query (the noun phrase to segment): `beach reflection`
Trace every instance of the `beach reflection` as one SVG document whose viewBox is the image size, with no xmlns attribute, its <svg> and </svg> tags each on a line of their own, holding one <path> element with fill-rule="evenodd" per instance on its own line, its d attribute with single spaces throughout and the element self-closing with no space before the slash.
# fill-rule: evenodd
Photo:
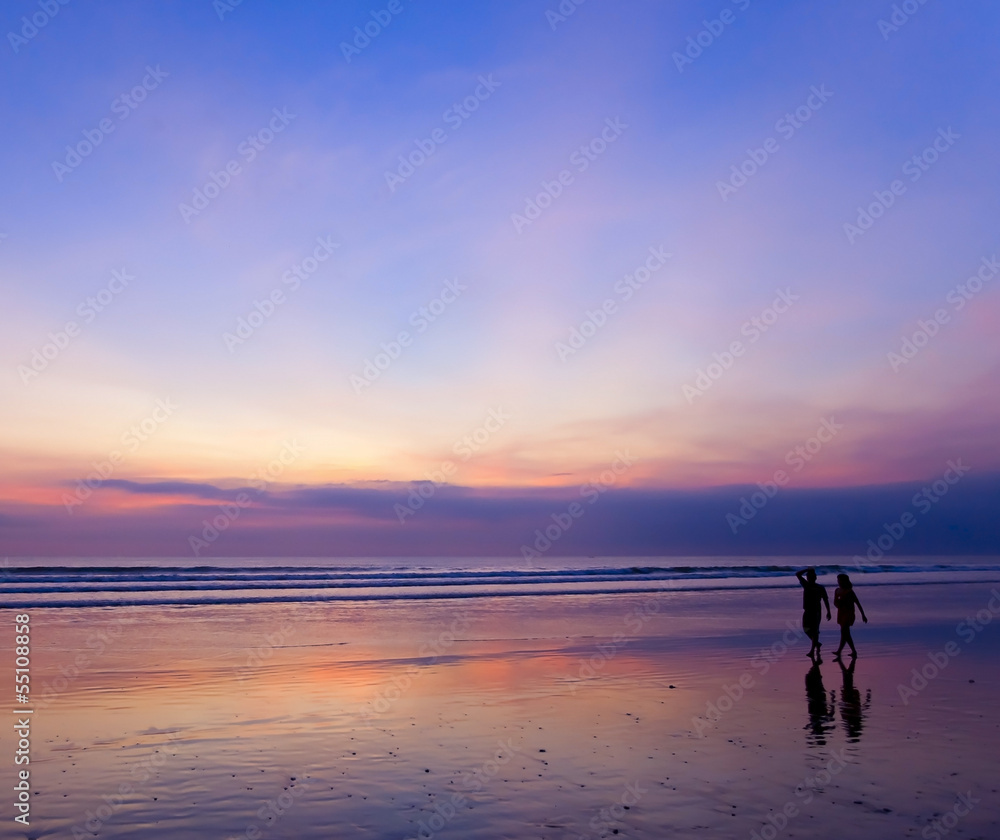
<svg viewBox="0 0 1000 840">
<path fill-rule="evenodd" d="M 834 709 L 832 698 L 828 699 L 820 668 L 820 660 L 813 660 L 812 666 L 806 674 L 805 681 L 809 721 L 806 727 L 808 731 L 807 740 L 810 746 L 825 746 L 827 742 L 826 734 L 834 728 Z"/>
<path fill-rule="evenodd" d="M 603 614 L 590 602 L 585 623 L 558 613 L 582 610 L 578 602 L 551 604 L 530 622 L 514 605 L 477 603 L 469 607 L 468 629 L 456 628 L 453 604 L 383 605 L 374 616 L 357 607 L 142 609 L 133 622 L 97 653 L 86 642 L 115 618 L 112 612 L 66 610 L 38 616 L 39 688 L 70 674 L 39 712 L 32 776 L 40 792 L 35 819 L 42 834 L 74 837 L 78 832 L 111 837 L 241 836 L 329 837 L 331 824 L 362 826 L 365 837 L 412 838 L 433 820 L 445 820 L 452 837 L 516 836 L 523 826 L 557 821 L 580 834 L 599 809 L 620 800 L 627 783 L 651 792 L 654 781 L 678 777 L 686 759 L 677 756 L 677 737 L 700 706 L 692 695 L 669 687 L 690 682 L 705 663 L 680 654 L 664 659 L 665 614 L 641 628 L 654 635 L 610 644 L 636 604 L 609 601 Z M 640 814 L 632 811 L 626 824 L 638 831 Z"/>
<path fill-rule="evenodd" d="M 376 840 L 427 837 L 599 836 L 595 824 L 634 838 L 707 835 L 738 840 L 756 830 L 791 797 L 803 813 L 786 835 L 808 836 L 808 825 L 842 825 L 844 802 L 865 801 L 852 812 L 860 837 L 904 836 L 917 814 L 945 813 L 954 803 L 954 771 L 987 779 L 996 759 L 982 726 L 998 703 L 997 635 L 986 634 L 911 703 L 887 705 L 901 680 L 926 661 L 927 647 L 953 632 L 953 623 L 914 627 L 912 602 L 881 637 L 870 629 L 860 672 L 852 662 L 803 661 L 804 641 L 767 661 L 759 653 L 787 608 L 787 592 L 759 596 L 753 635 L 733 593 L 667 596 L 633 636 L 634 618 L 646 597 L 483 600 L 457 608 L 452 602 L 139 609 L 122 625 L 115 610 L 39 610 L 32 616 L 38 703 L 32 731 L 32 836 L 172 839 L 176 837 L 288 837 L 321 840 L 347 832 Z M 1000 837 L 985 807 L 965 819 L 980 836 Z M 11 652 L 0 639 L 0 683 L 13 684 Z M 835 784 L 820 774 L 838 760 Z M 961 615 L 966 603 L 952 599 L 950 610 Z M 971 589 L 967 602 L 980 603 L 980 593 Z M 44 703 L 46 685 L 59 693 Z"/>
<path fill-rule="evenodd" d="M 843 680 L 838 704 L 836 690 L 826 691 L 820 666 L 822 659 L 813 659 L 805 678 L 808 721 L 804 728 L 807 732 L 807 743 L 812 747 L 825 747 L 828 742 L 828 735 L 835 729 L 837 710 L 849 743 L 855 744 L 860 741 L 868 711 L 871 705 L 871 690 L 867 688 L 863 702 L 860 690 L 854 684 L 855 659 L 851 659 L 850 664 L 845 665 L 842 660 L 837 660 Z"/>
<path fill-rule="evenodd" d="M 841 670 L 843 679 L 840 702 L 840 715 L 849 743 L 859 743 L 864 724 L 865 716 L 871 704 L 871 689 L 867 690 L 864 703 L 861 699 L 861 693 L 854 683 L 854 672 L 857 659 L 851 658 L 849 665 L 845 666 L 842 659 L 837 660 Z"/>
</svg>

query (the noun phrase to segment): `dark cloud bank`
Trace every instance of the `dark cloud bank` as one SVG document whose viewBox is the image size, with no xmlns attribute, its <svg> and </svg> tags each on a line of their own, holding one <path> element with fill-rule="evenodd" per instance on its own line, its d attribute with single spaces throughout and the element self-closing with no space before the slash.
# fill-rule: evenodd
<svg viewBox="0 0 1000 840">
<path fill-rule="evenodd" d="M 189 536 L 202 534 L 205 521 L 214 519 L 242 493 L 252 500 L 199 556 L 521 556 L 521 546 L 542 547 L 548 556 L 583 555 L 653 556 L 662 555 L 860 555 L 881 537 L 886 556 L 1000 554 L 1000 474 L 984 476 L 967 475 L 952 485 L 931 481 L 865 487 L 813 489 L 784 488 L 768 499 L 754 486 L 697 490 L 612 490 L 582 494 L 579 488 L 487 490 L 423 485 L 424 494 L 433 493 L 417 508 L 415 485 L 284 487 L 265 491 L 201 483 L 107 481 L 105 487 L 134 494 L 186 496 L 191 502 L 110 512 L 101 506 L 80 506 L 71 517 L 61 508 L 24 507 L 0 514 L 1 553 L 18 556 L 191 556 Z M 413 514 L 400 521 L 401 510 L 408 505 Z"/>
</svg>

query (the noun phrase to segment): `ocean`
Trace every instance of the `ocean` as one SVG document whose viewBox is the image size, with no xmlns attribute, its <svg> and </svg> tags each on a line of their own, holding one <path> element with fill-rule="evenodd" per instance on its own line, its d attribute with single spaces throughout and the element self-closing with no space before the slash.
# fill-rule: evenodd
<svg viewBox="0 0 1000 840">
<path fill-rule="evenodd" d="M 821 583 L 833 584 L 837 573 L 846 572 L 862 586 L 990 582 L 1000 580 L 1000 557 L 903 557 L 884 562 L 860 564 L 845 557 L 728 557 L 544 558 L 529 565 L 516 558 L 235 558 L 213 559 L 211 564 L 192 565 L 190 558 L 12 558 L 0 572 L 0 591 L 10 607 L 111 607 L 119 605 L 175 605 L 448 599 L 553 595 L 604 595 L 699 590 L 796 588 L 795 570 L 815 565 Z"/>
</svg>

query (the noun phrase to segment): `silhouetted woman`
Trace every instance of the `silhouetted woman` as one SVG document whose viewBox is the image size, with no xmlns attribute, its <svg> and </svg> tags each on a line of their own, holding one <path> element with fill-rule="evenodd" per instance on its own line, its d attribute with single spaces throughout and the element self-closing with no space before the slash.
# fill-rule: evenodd
<svg viewBox="0 0 1000 840">
<path fill-rule="evenodd" d="M 860 739 L 862 732 L 865 714 L 871 705 L 871 690 L 867 689 L 866 700 L 862 703 L 860 691 L 855 687 L 853 678 L 856 660 L 852 659 L 849 666 L 845 666 L 841 659 L 837 659 L 843 673 L 843 688 L 841 694 L 840 713 L 843 724 L 848 736 L 848 742 L 857 743 Z"/>
<path fill-rule="evenodd" d="M 848 575 L 842 573 L 837 576 L 838 584 L 834 597 L 834 604 L 837 609 L 837 622 L 840 627 L 841 633 L 840 644 L 835 654 L 835 658 L 839 658 L 846 644 L 850 648 L 852 657 L 857 657 L 857 652 L 851 634 L 850 628 L 855 622 L 855 604 L 860 611 L 864 624 L 868 621 L 862 606 L 854 590 Z"/>
</svg>

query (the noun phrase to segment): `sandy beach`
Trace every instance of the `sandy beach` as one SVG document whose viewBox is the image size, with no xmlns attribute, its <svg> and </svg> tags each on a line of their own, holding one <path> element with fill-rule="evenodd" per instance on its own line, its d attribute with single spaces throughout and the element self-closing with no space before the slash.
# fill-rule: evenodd
<svg viewBox="0 0 1000 840">
<path fill-rule="evenodd" d="M 814 669 L 800 630 L 797 591 L 682 592 L 657 595 L 551 596 L 401 603 L 37 609 L 31 611 L 35 698 L 31 730 L 31 823 L 21 837 L 359 837 L 593 838 L 606 836 L 837 837 L 848 819 L 854 837 L 998 837 L 995 769 L 999 597 L 989 584 L 861 588 L 872 623 L 854 633 L 861 653 L 853 669 L 844 669 L 829 655 Z M 836 647 L 836 625 L 823 627 L 824 652 Z M 13 650 L 4 649 L 4 679 L 9 681 Z M 12 788 L 8 761 L 3 786 Z"/>
<path fill-rule="evenodd" d="M 996 225 L 1000 184 L 1000 3 L 529 0 L 316 2 L 23 0 L 4 3 L 3 97 L 9 126 L 0 163 L 0 659 L 0 840 L 788 840 L 1000 840 L 1000 241 Z"/>
</svg>

